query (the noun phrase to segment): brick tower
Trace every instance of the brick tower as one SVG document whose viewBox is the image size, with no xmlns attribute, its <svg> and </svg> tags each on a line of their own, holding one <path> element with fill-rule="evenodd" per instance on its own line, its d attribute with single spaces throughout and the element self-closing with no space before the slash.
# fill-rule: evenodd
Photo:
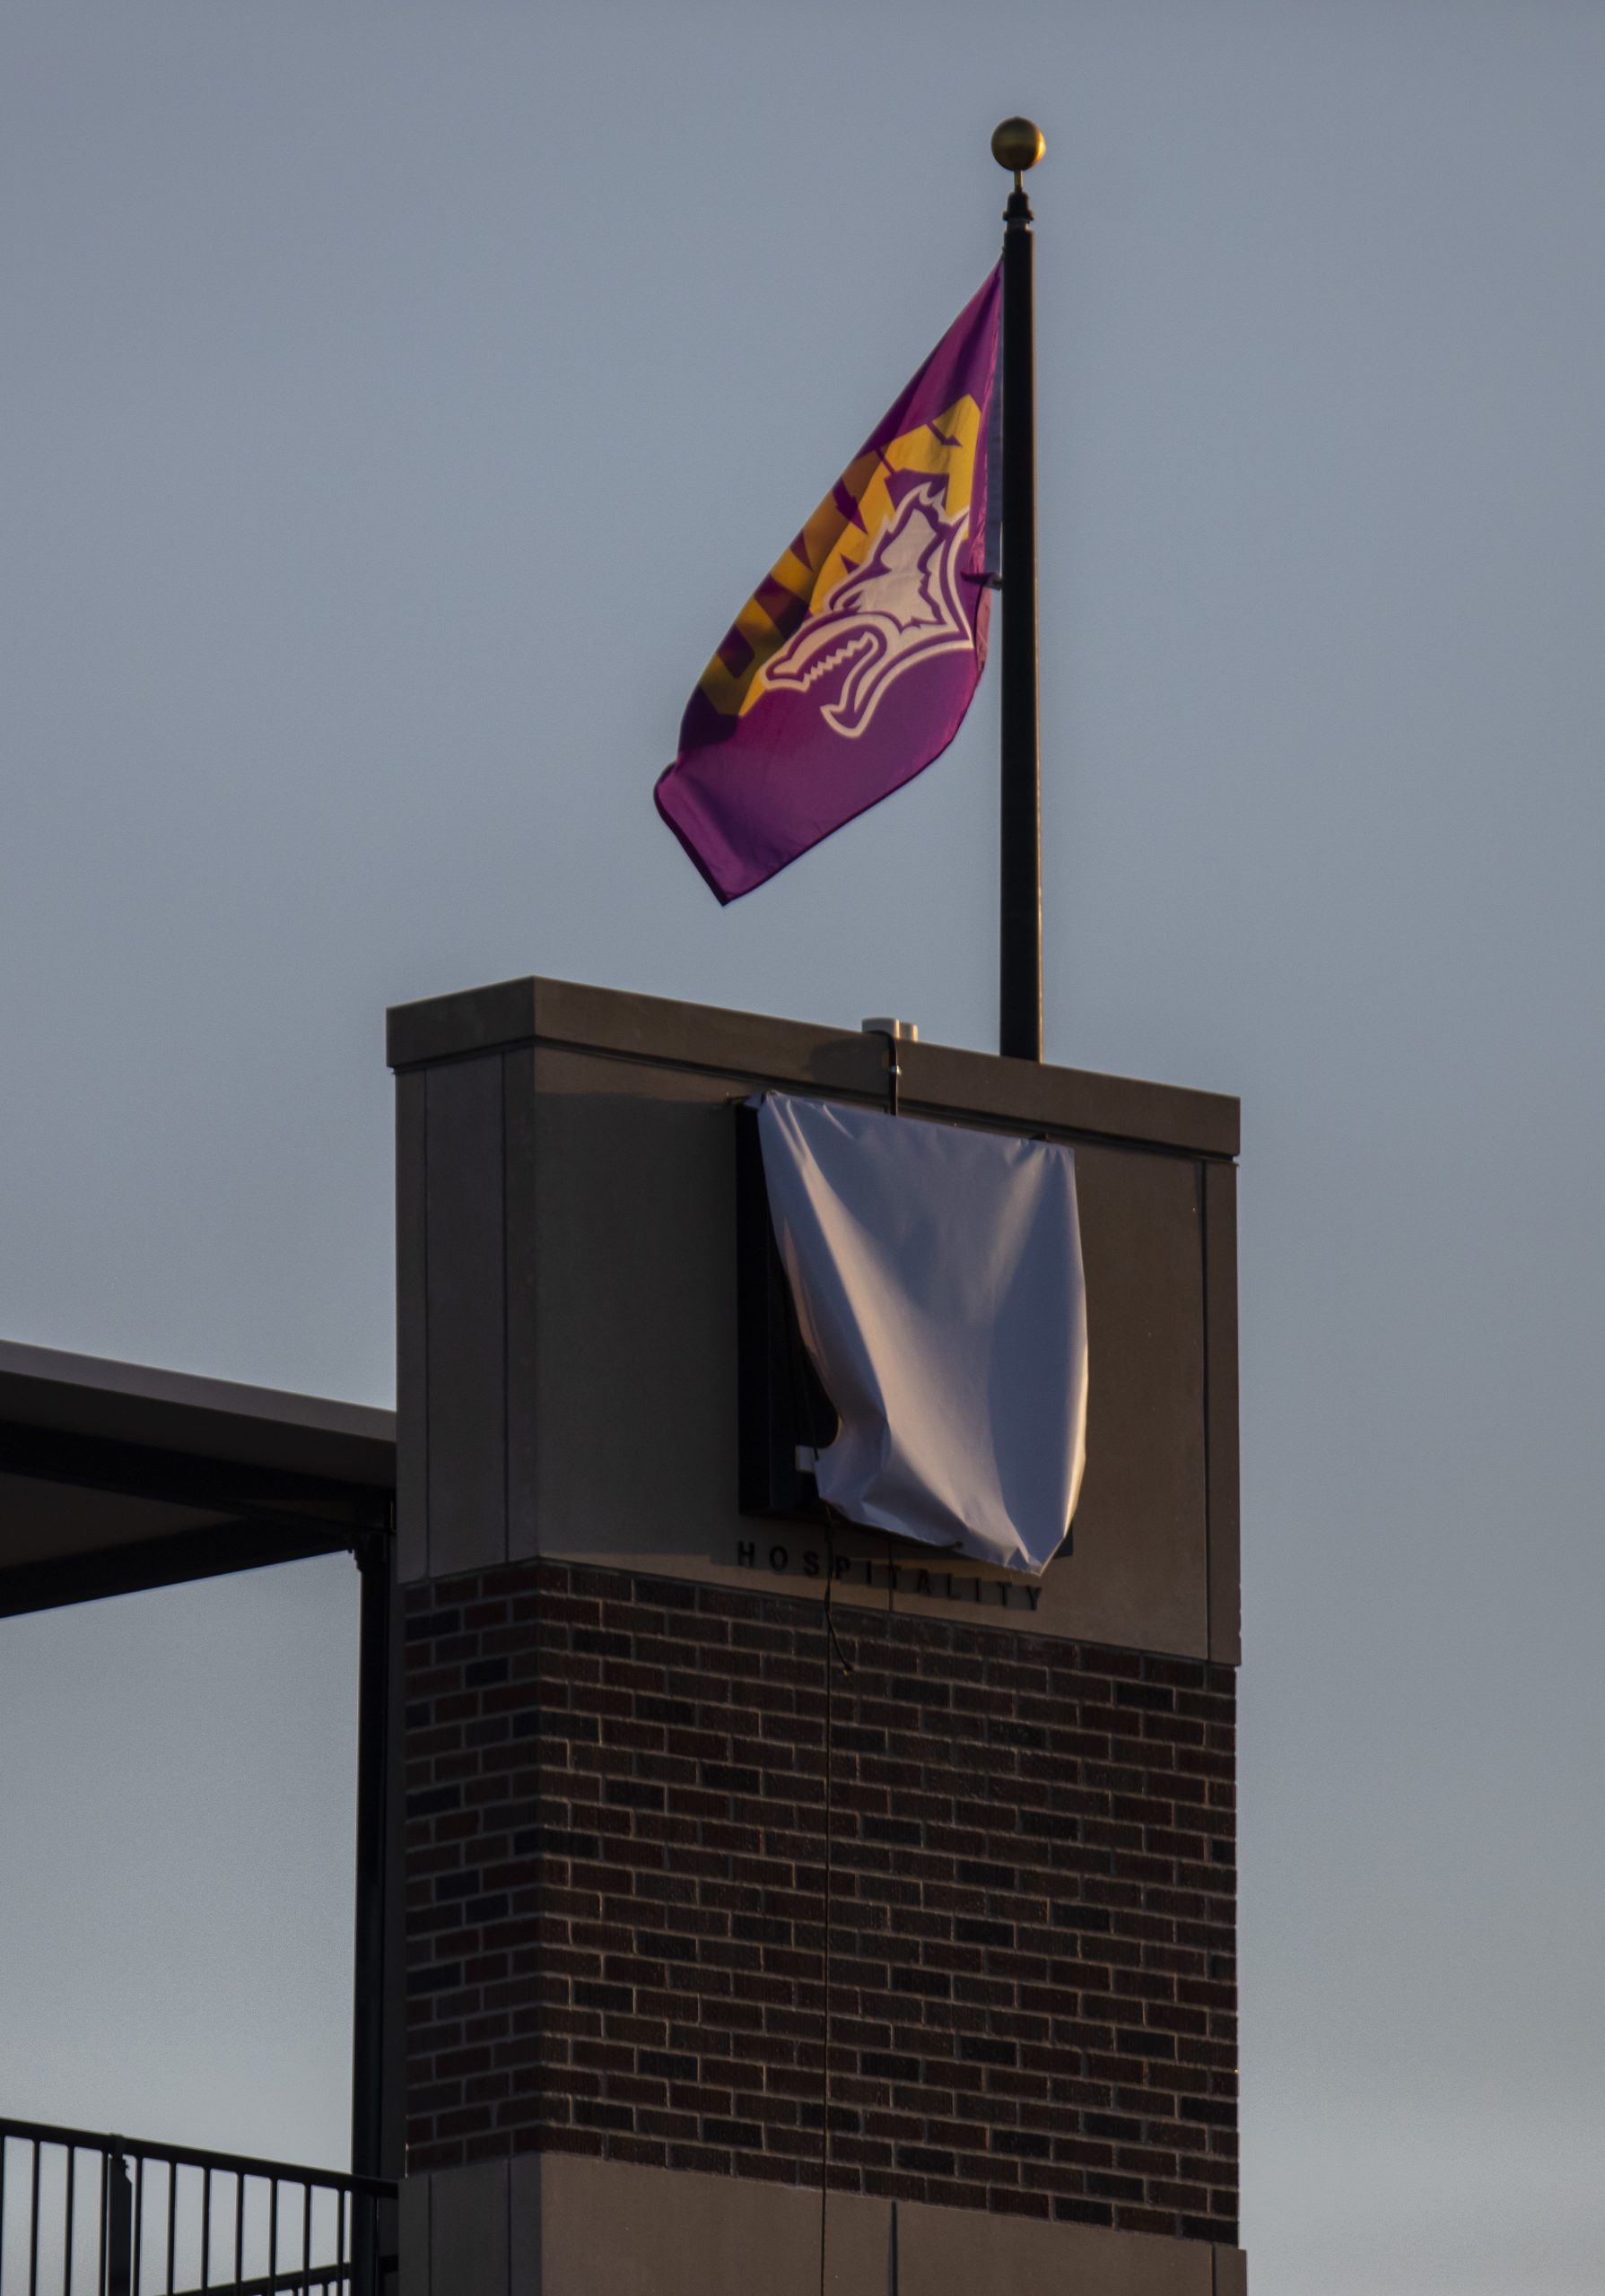
<svg viewBox="0 0 1605 2296">
<path fill-rule="evenodd" d="M 1092 1362 L 1087 1471 L 1071 1545 L 1037 1582 L 825 1520 L 782 1486 L 753 1498 L 765 1402 L 765 1278 L 742 1184 L 737 1109 L 764 1088 L 881 1106 L 893 1090 L 889 1040 L 529 978 L 393 1012 L 389 1055 L 398 1078 L 399 1568 L 406 1613 L 406 2178 L 401 2214 L 404 2296 L 1238 2296 L 1247 2283 L 1237 2229 L 1234 1709 L 1238 1643 L 1234 1100 L 920 1045 L 896 1048 L 903 1113 L 1075 1144 Z"/>
</svg>

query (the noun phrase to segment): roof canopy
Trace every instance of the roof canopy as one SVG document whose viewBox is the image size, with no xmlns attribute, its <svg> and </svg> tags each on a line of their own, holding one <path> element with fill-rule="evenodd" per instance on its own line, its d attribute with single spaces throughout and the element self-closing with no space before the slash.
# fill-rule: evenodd
<svg viewBox="0 0 1605 2296">
<path fill-rule="evenodd" d="M 349 1548 L 390 1527 L 395 1477 L 395 1418 L 388 1412 L 0 1341 L 0 1616 Z"/>
</svg>

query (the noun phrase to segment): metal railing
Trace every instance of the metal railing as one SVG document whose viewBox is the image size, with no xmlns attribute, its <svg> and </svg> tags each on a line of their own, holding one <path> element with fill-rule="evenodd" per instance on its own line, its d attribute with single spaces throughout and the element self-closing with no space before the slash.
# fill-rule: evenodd
<svg viewBox="0 0 1605 2296">
<path fill-rule="evenodd" d="M 394 2182 L 0 2118 L 0 2296 L 394 2296 Z"/>
</svg>

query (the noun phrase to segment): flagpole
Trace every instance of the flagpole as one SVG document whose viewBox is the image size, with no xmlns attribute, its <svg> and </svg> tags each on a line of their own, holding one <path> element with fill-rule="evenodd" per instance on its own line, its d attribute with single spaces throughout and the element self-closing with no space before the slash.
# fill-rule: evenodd
<svg viewBox="0 0 1605 2296">
<path fill-rule="evenodd" d="M 1044 140 L 1035 123 L 1016 117 L 1001 123 L 990 139 L 994 159 L 1015 177 L 1005 213 L 1002 334 L 1003 373 L 1001 509 L 1003 538 L 1001 687 L 999 1048 L 1004 1055 L 1039 1062 L 1042 1057 L 1041 818 L 1036 570 L 1033 215 L 1022 176 L 1043 156 Z"/>
</svg>

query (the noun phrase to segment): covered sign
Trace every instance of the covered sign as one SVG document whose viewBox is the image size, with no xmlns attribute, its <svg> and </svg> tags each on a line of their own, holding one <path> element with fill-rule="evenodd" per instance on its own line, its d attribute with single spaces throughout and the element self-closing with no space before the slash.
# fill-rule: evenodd
<svg viewBox="0 0 1605 2296">
<path fill-rule="evenodd" d="M 759 1129 L 771 1213 L 805 1344 L 841 1423 L 835 1439 L 816 1456 L 819 1496 L 849 1520 L 1038 1575 L 1066 1537 L 1084 1469 L 1087 1388 L 1086 1309 L 1073 1149 L 1059 1144 L 909 1118 L 858 1107 L 771 1093 L 759 1105 Z"/>
</svg>

